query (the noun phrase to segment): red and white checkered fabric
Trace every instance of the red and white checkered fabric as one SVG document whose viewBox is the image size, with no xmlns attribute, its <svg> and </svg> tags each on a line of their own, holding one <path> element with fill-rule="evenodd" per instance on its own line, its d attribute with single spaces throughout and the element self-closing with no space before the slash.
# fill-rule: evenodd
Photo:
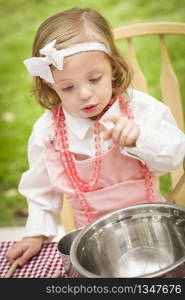
<svg viewBox="0 0 185 300">
<path fill-rule="evenodd" d="M 58 247 L 57 243 L 52 242 L 54 243 L 49 243 L 43 244 L 43 245 L 40 251 L 36 256 L 32 257 L 30 261 L 22 267 L 18 267 L 15 271 L 12 277 L 17 278 L 51 278 L 54 273 L 57 269 L 61 271 L 61 278 L 66 278 L 68 277 L 66 273 L 65 272 L 62 261 L 62 257 L 57 247 Z M 1 242 L 0 245 L 0 278 L 3 278 L 9 269 L 10 265 L 5 255 L 8 249 L 14 242 L 10 241 L 6 242 Z"/>
</svg>

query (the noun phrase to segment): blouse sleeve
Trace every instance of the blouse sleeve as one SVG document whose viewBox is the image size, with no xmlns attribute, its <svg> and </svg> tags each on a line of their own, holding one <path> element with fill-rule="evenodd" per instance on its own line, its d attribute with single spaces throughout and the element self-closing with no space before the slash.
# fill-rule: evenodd
<svg viewBox="0 0 185 300">
<path fill-rule="evenodd" d="M 24 234 L 24 237 L 33 236 L 43 235 L 47 237 L 51 240 L 56 235 L 57 231 L 56 221 L 56 217 L 62 205 L 62 195 L 53 190 L 50 181 L 45 164 L 45 146 L 41 139 L 37 137 L 34 130 L 28 142 L 28 148 L 29 170 L 23 173 L 19 186 L 19 192 L 27 198 L 29 215 L 27 221 Z"/>
<path fill-rule="evenodd" d="M 135 122 L 139 125 L 140 129 L 140 135 L 136 143 L 136 147 L 126 147 L 122 149 L 122 153 L 135 157 L 141 160 L 145 161 L 151 172 L 158 176 L 171 171 L 175 169 L 179 166 L 183 159 L 185 155 L 185 134 L 178 128 L 169 108 L 165 105 L 152 97 L 141 92 L 137 92 L 137 98 L 133 102 L 134 110 L 133 108 Z M 137 104 L 136 101 L 140 101 L 141 102 Z M 142 101 L 139 100 L 142 98 Z"/>
</svg>

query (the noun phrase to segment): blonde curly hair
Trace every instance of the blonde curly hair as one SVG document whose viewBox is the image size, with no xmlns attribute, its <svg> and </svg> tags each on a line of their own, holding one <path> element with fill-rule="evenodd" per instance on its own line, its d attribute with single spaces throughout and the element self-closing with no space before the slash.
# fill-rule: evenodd
<svg viewBox="0 0 185 300">
<path fill-rule="evenodd" d="M 131 82 L 132 76 L 132 72 L 131 68 L 124 57 L 121 54 L 115 45 L 113 35 L 110 26 L 103 16 L 95 10 L 87 8 L 86 9 L 80 8 L 73 8 L 54 15 L 43 22 L 38 29 L 33 45 L 33 50 L 32 54 L 35 58 L 41 56 L 39 50 L 52 41 L 56 39 L 55 49 L 63 49 L 78 43 L 93 41 L 104 43 L 109 50 L 109 54 L 108 56 L 113 69 L 113 91 L 112 98 L 124 92 L 126 92 Z M 41 106 L 47 109 L 53 110 L 62 102 L 56 92 L 39 77 L 35 77 L 34 79 L 32 92 Z"/>
</svg>

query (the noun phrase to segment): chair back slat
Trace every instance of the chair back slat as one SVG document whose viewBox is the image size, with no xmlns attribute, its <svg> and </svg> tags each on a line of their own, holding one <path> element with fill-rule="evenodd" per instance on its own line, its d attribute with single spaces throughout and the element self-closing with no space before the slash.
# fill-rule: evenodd
<svg viewBox="0 0 185 300">
<path fill-rule="evenodd" d="M 63 204 L 62 209 L 60 213 L 61 218 L 64 229 L 66 233 L 70 232 L 74 230 L 75 230 L 76 226 L 74 222 L 74 217 L 73 210 L 71 205 L 68 201 L 67 199 L 67 195 L 65 193 L 63 196 Z"/>
<path fill-rule="evenodd" d="M 182 105 L 180 91 L 178 80 L 176 75 L 172 67 L 169 57 L 165 39 L 164 35 L 160 35 L 161 57 L 161 79 L 160 77 L 162 95 L 164 103 L 169 106 L 176 120 L 179 127 L 183 132 L 184 130 L 184 122 Z"/>
<path fill-rule="evenodd" d="M 137 58 L 136 51 L 134 47 L 133 42 L 131 38 L 128 38 L 127 40 L 129 52 L 129 56 L 130 60 L 134 73 L 132 83 L 133 87 L 137 89 L 147 93 L 148 92 L 148 88 L 146 79 L 139 65 Z"/>
</svg>

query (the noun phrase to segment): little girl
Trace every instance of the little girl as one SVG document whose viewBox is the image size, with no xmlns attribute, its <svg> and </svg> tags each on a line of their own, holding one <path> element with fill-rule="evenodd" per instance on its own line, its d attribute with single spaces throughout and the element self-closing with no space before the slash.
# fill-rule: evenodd
<svg viewBox="0 0 185 300">
<path fill-rule="evenodd" d="M 156 188 L 156 176 L 166 173 L 176 168 L 181 162 L 185 153 L 185 135 L 177 127 L 168 107 L 152 97 L 144 93 L 131 88 L 131 71 L 125 60 L 116 48 L 110 28 L 105 19 L 96 11 L 89 9 L 74 8 L 55 15 L 46 20 L 39 28 L 33 46 L 33 57 L 24 62 L 28 71 L 35 79 L 33 92 L 39 102 L 47 110 L 35 124 L 29 141 L 28 150 L 30 169 L 23 174 L 18 190 L 27 198 L 29 206 L 29 213 L 24 238 L 9 249 L 6 255 L 10 262 L 19 257 L 19 265 L 24 265 L 32 256 L 37 254 L 45 240 L 51 240 L 56 234 L 56 216 L 62 205 L 62 194 L 67 194 L 74 212 L 76 227 L 86 226 L 103 215 L 130 205 L 146 202 L 157 202 L 164 201 Z"/>
</svg>

